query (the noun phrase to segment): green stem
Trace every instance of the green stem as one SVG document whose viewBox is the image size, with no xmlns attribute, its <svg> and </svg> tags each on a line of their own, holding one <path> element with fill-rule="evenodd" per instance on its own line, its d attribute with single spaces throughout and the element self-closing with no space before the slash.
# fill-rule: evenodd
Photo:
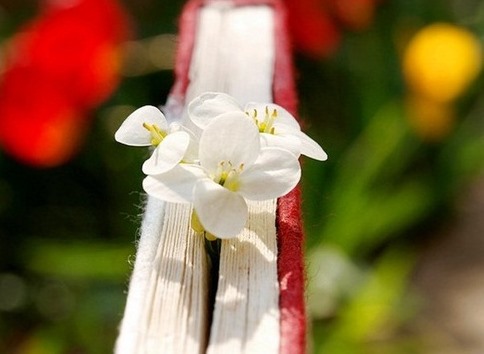
<svg viewBox="0 0 484 354">
<path fill-rule="evenodd" d="M 206 236 L 204 239 L 205 248 L 207 256 L 209 273 L 208 286 L 208 318 L 209 328 L 211 328 L 212 321 L 215 304 L 216 295 L 218 286 L 219 272 L 220 259 L 221 245 L 221 239 L 209 240 Z"/>
</svg>

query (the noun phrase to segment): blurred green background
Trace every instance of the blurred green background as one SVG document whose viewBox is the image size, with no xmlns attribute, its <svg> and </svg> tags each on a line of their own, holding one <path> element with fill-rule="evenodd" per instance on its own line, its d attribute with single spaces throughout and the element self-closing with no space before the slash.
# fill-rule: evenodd
<svg viewBox="0 0 484 354">
<path fill-rule="evenodd" d="M 335 19 L 339 37 L 336 49 L 319 57 L 296 52 L 297 81 L 300 100 L 300 114 L 308 134 L 320 142 L 330 157 L 326 163 L 303 160 L 303 202 L 307 261 L 308 301 L 312 349 L 318 353 L 462 353 L 484 351 L 484 320 L 476 320 L 482 306 L 475 294 L 484 294 L 484 265 L 478 262 L 484 234 L 479 212 L 484 215 L 482 172 L 484 163 L 484 93 L 479 67 L 455 96 L 442 100 L 430 98 L 417 81 L 426 75 L 405 76 L 401 68 L 411 39 L 421 28 L 436 22 L 445 22 L 457 27 L 442 30 L 444 37 L 465 27 L 476 40 L 477 52 L 484 32 L 484 4 L 477 0 L 390 0 L 373 2 L 374 13 L 365 25 L 355 28 Z M 146 104 L 163 105 L 173 81 L 171 62 L 175 37 L 159 35 L 177 34 L 177 19 L 184 1 L 124 0 L 134 27 L 122 80 L 110 98 L 90 112 L 92 124 L 79 154 L 59 166 L 44 168 L 23 164 L 0 149 L 0 353 L 111 353 L 122 314 L 143 204 L 141 164 L 147 152 L 114 143 L 113 133 L 131 110 Z M 0 0 L 0 39 L 4 46 L 22 24 L 37 15 L 37 2 Z M 451 79 L 433 88 L 437 91 L 456 84 L 451 75 L 462 77 L 473 56 L 465 48 L 454 52 L 458 69 L 447 69 Z M 164 65 L 149 64 L 141 71 L 139 50 L 156 39 L 166 48 L 157 59 Z M 433 68 L 418 53 L 409 59 L 411 67 Z"/>
</svg>

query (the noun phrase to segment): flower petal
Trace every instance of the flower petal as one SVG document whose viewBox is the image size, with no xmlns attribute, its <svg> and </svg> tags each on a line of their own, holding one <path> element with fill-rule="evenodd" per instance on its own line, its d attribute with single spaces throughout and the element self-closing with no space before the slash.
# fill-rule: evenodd
<svg viewBox="0 0 484 354">
<path fill-rule="evenodd" d="M 300 138 L 301 144 L 301 154 L 314 159 L 321 161 L 325 161 L 328 157 L 326 153 L 318 143 L 301 131 L 296 133 L 296 136 Z"/>
<path fill-rule="evenodd" d="M 301 171 L 299 163 L 295 155 L 285 149 L 275 148 L 263 148 L 257 160 L 252 167 L 243 172 L 239 177 L 240 184 L 238 192 L 246 198 L 252 200 L 266 200 L 280 197 L 286 194 L 296 186 L 300 179 L 301 175 Z"/>
<path fill-rule="evenodd" d="M 197 97 L 188 104 L 188 115 L 195 125 L 203 129 L 211 122 L 211 120 L 221 114 L 233 111 L 242 111 L 242 109 L 236 100 L 228 94 L 215 92 L 207 92 Z"/>
<path fill-rule="evenodd" d="M 183 158 L 183 161 L 189 163 L 193 163 L 197 161 L 198 161 L 199 143 L 199 137 L 192 131 L 188 128 L 183 125 L 180 125 L 178 129 L 188 134 L 189 136 L 189 144 Z"/>
<path fill-rule="evenodd" d="M 151 175 L 160 174 L 168 171 L 177 165 L 183 158 L 189 146 L 190 140 L 189 134 L 183 131 L 178 131 L 166 136 L 153 152 L 150 158 L 143 163 L 142 170 L 144 174 Z"/>
<path fill-rule="evenodd" d="M 147 105 L 136 110 L 127 117 L 115 134 L 115 140 L 123 144 L 133 146 L 151 146 L 151 135 L 149 131 L 143 127 L 143 123 L 154 124 L 158 126 L 161 130 L 166 131 L 168 127 L 166 119 L 162 112 L 156 107 Z"/>
<path fill-rule="evenodd" d="M 280 106 L 276 104 L 272 103 L 264 103 L 250 102 L 245 105 L 244 112 L 253 113 L 254 109 L 258 111 L 258 115 L 264 115 L 267 108 L 271 114 L 274 109 L 277 111 L 277 117 L 275 120 L 274 125 L 280 124 L 284 124 L 289 126 L 293 129 L 300 130 L 300 126 L 296 119 L 287 110 Z"/>
<path fill-rule="evenodd" d="M 294 154 L 297 158 L 300 156 L 301 146 L 301 140 L 298 136 L 287 134 L 289 135 L 281 134 L 274 134 L 260 133 L 261 143 L 261 147 L 274 147 L 284 149 L 289 151 Z"/>
<path fill-rule="evenodd" d="M 194 207 L 201 223 L 206 230 L 219 238 L 229 238 L 237 236 L 243 228 L 246 223 L 248 216 L 248 207 L 243 197 L 237 193 L 232 192 L 209 179 L 209 177 L 198 181 L 194 190 Z"/>
<path fill-rule="evenodd" d="M 216 171 L 219 164 L 222 161 L 230 162 L 234 167 L 238 167 L 243 163 L 245 167 L 249 167 L 256 160 L 260 150 L 260 141 L 259 132 L 257 128 L 247 116 L 242 112 L 230 112 L 218 116 L 209 124 L 203 132 L 200 141 L 199 157 L 201 165 L 208 171 L 212 172 Z"/>
<path fill-rule="evenodd" d="M 193 188 L 198 180 L 205 177 L 203 171 L 199 167 L 191 165 L 178 165 L 164 174 L 148 176 L 143 180 L 143 188 L 146 193 L 154 197 L 168 202 L 179 203 L 189 203 L 193 201 Z"/>
</svg>

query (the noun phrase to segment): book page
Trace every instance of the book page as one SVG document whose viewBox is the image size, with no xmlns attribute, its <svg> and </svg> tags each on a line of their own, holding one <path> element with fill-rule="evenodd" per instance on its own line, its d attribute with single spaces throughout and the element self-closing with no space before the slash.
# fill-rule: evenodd
<svg viewBox="0 0 484 354">
<path fill-rule="evenodd" d="M 201 353 L 207 351 L 211 353 L 251 353 L 258 352 L 277 353 L 279 346 L 279 321 L 277 267 L 277 246 L 275 220 L 276 200 L 249 203 L 249 222 L 239 237 L 222 241 L 219 284 L 213 316 L 207 316 L 207 265 L 202 235 L 194 233 L 190 226 L 191 205 L 167 204 L 148 197 L 136 260 L 131 281 L 126 308 L 116 347 L 116 353 Z M 215 2 L 200 10 L 194 50 L 190 67 L 190 82 L 186 95 L 186 103 L 201 93 L 208 91 L 223 91 L 233 96 L 243 104 L 250 101 L 271 102 L 274 65 L 274 41 L 272 8 L 265 6 L 231 6 L 229 2 Z M 214 318 L 210 329 L 208 317 Z"/>
</svg>

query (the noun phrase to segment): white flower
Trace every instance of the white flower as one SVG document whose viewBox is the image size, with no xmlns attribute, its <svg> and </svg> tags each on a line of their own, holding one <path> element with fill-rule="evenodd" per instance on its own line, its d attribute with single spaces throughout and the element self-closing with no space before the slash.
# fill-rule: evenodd
<svg viewBox="0 0 484 354">
<path fill-rule="evenodd" d="M 275 147 L 261 147 L 259 132 L 255 124 L 244 113 L 231 110 L 232 112 L 220 114 L 206 125 L 201 135 L 199 147 L 199 165 L 182 163 L 164 174 L 146 177 L 142 185 L 148 194 L 170 202 L 192 203 L 199 220 L 205 230 L 219 238 L 235 237 L 243 228 L 248 218 L 248 209 L 246 200 L 264 200 L 277 198 L 286 194 L 295 187 L 301 176 L 300 167 L 296 156 L 287 150 Z"/>
<path fill-rule="evenodd" d="M 188 115 L 195 125 L 203 129 L 210 123 L 212 119 L 223 113 L 233 111 L 243 111 L 250 117 L 258 128 L 263 146 L 275 147 L 279 147 L 290 151 L 298 157 L 302 154 L 314 159 L 322 161 L 327 160 L 327 155 L 321 147 L 312 139 L 301 131 L 299 124 L 295 118 L 287 111 L 282 107 L 272 103 L 265 104 L 252 102 L 247 104 L 243 109 L 233 97 L 223 93 L 211 92 L 207 92 L 194 99 L 188 106 Z"/>
<path fill-rule="evenodd" d="M 164 115 L 157 107 L 147 105 L 140 108 L 135 111 L 127 117 L 115 134 L 115 140 L 126 145 L 135 146 L 153 146 L 154 150 L 150 158 L 144 162 L 142 169 L 145 174 L 157 174 L 164 173 L 172 169 L 184 159 L 190 160 L 194 158 L 194 151 L 195 147 L 190 132 L 177 123 L 172 123 L 169 125 Z"/>
<path fill-rule="evenodd" d="M 143 165 L 143 172 L 148 175 L 143 182 L 143 188 L 150 195 L 169 202 L 178 203 L 193 203 L 192 227 L 198 232 L 206 231 L 206 237 L 228 238 L 237 236 L 246 224 L 248 216 L 247 200 L 265 200 L 279 198 L 294 188 L 299 181 L 301 174 L 298 158 L 302 154 L 323 161 L 328 157 L 319 145 L 300 130 L 300 126 L 292 115 L 280 106 L 271 103 L 267 104 L 249 103 L 243 110 L 233 98 L 225 94 L 208 92 L 189 103 L 188 114 L 200 139 L 184 126 L 177 123 L 168 124 L 166 117 L 154 106 L 144 106 L 132 113 L 115 133 L 116 141 L 133 146 L 153 146 L 153 154 Z"/>
</svg>

